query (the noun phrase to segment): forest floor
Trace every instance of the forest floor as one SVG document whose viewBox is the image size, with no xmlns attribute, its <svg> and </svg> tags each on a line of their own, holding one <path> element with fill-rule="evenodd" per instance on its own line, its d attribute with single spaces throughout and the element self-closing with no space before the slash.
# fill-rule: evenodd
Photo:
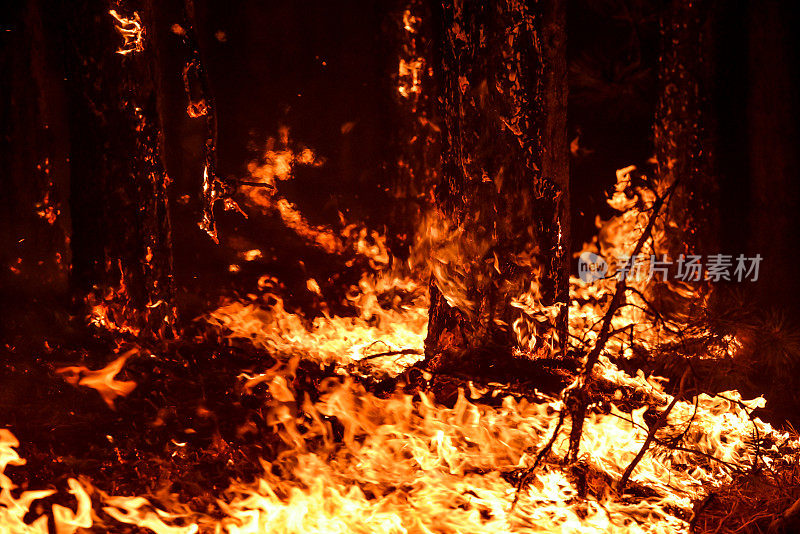
<svg viewBox="0 0 800 534">
<path fill-rule="evenodd" d="M 70 477 L 88 481 L 108 495 L 145 495 L 155 504 L 166 495 L 212 518 L 225 516 L 218 499 L 235 480 L 244 484 L 257 481 L 264 470 L 257 457 L 272 463 L 287 450 L 286 438 L 277 433 L 264 407 L 274 400 L 275 390 L 266 382 L 243 388 L 243 376 L 258 377 L 275 368 L 277 361 L 269 352 L 219 338 L 213 329 L 195 327 L 183 339 L 145 343 L 117 333 L 94 331 L 91 338 L 76 330 L 50 342 L 43 351 L 21 343 L 0 348 L 0 428 L 10 429 L 20 442 L 19 453 L 28 463 L 8 466 L 5 472 L 21 490 L 56 489 L 60 492 L 40 500 L 28 513 L 28 520 L 49 513 L 52 504 L 74 506 L 74 499 L 65 492 Z M 456 409 L 462 392 L 473 391 L 469 402 L 486 410 L 503 410 L 505 396 L 541 403 L 571 382 L 576 368 L 547 361 L 515 363 L 490 362 L 480 369 L 463 369 L 424 380 L 419 373 L 409 373 L 393 379 L 356 378 L 361 392 L 387 400 L 398 392 L 418 398 L 429 397 L 447 409 Z M 786 460 L 734 473 L 729 481 L 692 498 L 693 515 L 675 512 L 696 533 L 762 532 L 800 497 L 800 465 L 797 454 L 787 455 Z M 107 403 L 95 389 L 70 385 L 59 370 L 74 365 L 98 370 L 120 354 L 131 354 L 116 380 L 136 382 L 134 391 Z M 313 404 L 321 399 L 330 381 L 344 378 L 334 368 L 300 360 L 287 385 L 298 400 L 287 404 L 298 412 L 301 395 Z M 92 527 L 93 532 L 140 532 L 145 530 L 111 521 L 99 506 L 94 512 L 103 520 Z M 328 418 L 334 442 L 346 442 L 347 424 L 334 417 Z M 625 500 L 630 502 L 653 497 L 646 486 L 632 484 Z M 611 488 L 598 489 L 595 481 L 588 491 L 589 497 L 598 499 Z M 511 470 L 502 475 L 518 484 L 520 476 Z M 590 470 L 573 475 L 585 482 Z"/>
</svg>

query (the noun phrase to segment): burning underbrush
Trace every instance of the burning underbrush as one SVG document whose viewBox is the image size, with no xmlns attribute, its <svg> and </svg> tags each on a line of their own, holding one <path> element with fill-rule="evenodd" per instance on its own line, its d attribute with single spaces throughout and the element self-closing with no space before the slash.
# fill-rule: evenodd
<svg viewBox="0 0 800 534">
<path fill-rule="evenodd" d="M 19 377 L 4 410 L 14 410 L 7 428 L 0 431 L 0 532 L 154 532 L 168 534 L 211 532 L 236 534 L 270 532 L 677 532 L 694 528 L 725 532 L 724 502 L 757 483 L 784 497 L 748 501 L 751 513 L 764 502 L 759 516 L 735 522 L 738 527 L 763 528 L 791 501 L 776 485 L 794 485 L 799 442 L 793 434 L 778 431 L 754 415 L 765 399 L 744 400 L 738 392 L 707 389 L 691 365 L 731 360 L 742 345 L 731 332 L 713 330 L 702 312 L 702 288 L 668 287 L 672 313 L 653 313 L 653 286 L 631 280 L 627 288 L 609 277 L 592 284 L 573 279 L 570 312 L 571 357 L 534 358 L 533 321 L 539 321 L 535 291 L 518 298 L 520 347 L 511 361 L 493 361 L 487 374 L 467 367 L 433 373 L 422 364 L 427 314 L 427 279 L 454 281 L 439 288 L 455 306 L 463 302 L 457 265 L 448 254 L 459 254 L 457 231 L 428 221 L 407 263 L 392 260 L 380 235 L 350 227 L 338 234 L 300 222 L 294 228 L 312 241 L 368 258 L 371 267 L 345 299 L 353 314 L 341 317 L 323 310 L 313 318 L 290 308 L 275 279 L 264 277 L 250 300 L 228 300 L 174 340 L 144 340 L 114 324 L 107 307 L 94 311 L 95 345 L 80 351 L 52 348 L 46 363 L 6 366 Z M 670 229 L 652 208 L 666 190 L 632 185 L 631 169 L 621 173 L 611 202 L 621 215 L 601 225 L 600 239 L 586 246 L 599 253 L 642 248 L 642 228 L 651 235 L 645 253 L 658 252 Z M 665 354 L 674 356 L 672 380 L 648 376 L 629 362 Z M 574 461 L 570 461 L 577 412 L 583 417 Z M 269 196 L 260 198 L 263 207 L 281 209 Z M 319 284 L 311 278 L 307 290 L 319 293 Z M 583 375 L 580 368 L 593 358 L 597 361 Z"/>
<path fill-rule="evenodd" d="M 763 400 L 743 402 L 735 391 L 677 402 L 653 447 L 638 465 L 624 495 L 616 494 L 616 484 L 648 435 L 649 411 L 672 400 L 658 381 L 625 376 L 604 360 L 603 369 L 617 383 L 603 382 L 584 429 L 580 462 L 567 467 L 560 462 L 567 448 L 569 427 L 562 427 L 550 455 L 533 470 L 538 454 L 555 430 L 563 404 L 557 397 L 541 393 L 523 396 L 511 386 L 433 381 L 426 388 L 399 383 L 366 384 L 303 364 L 296 358 L 259 372 L 241 373 L 217 400 L 206 399 L 214 389 L 184 400 L 167 398 L 180 391 L 178 371 L 165 384 L 146 378 L 140 386 L 151 390 L 124 398 L 117 410 L 131 410 L 160 400 L 177 406 L 146 410 L 140 416 L 95 422 L 109 432 L 107 446 L 119 458 L 94 459 L 103 469 L 89 469 L 91 458 L 37 458 L 28 472 L 19 477 L 18 442 L 7 429 L 0 434 L 2 501 L 0 522 L 5 532 L 47 532 L 48 520 L 57 532 L 96 531 L 125 532 L 133 525 L 157 532 L 478 532 L 621 531 L 672 532 L 686 528 L 697 502 L 749 470 L 779 472 L 798 444 L 790 437 L 749 415 Z M 37 487 L 63 490 L 32 490 L 43 463 L 45 473 L 61 475 Z M 15 488 L 15 478 L 27 479 L 24 492 Z M 125 497 L 124 489 L 138 491 L 140 496 Z M 85 439 L 90 443 L 99 431 L 88 431 Z M 144 367 L 141 359 L 130 374 Z"/>
</svg>

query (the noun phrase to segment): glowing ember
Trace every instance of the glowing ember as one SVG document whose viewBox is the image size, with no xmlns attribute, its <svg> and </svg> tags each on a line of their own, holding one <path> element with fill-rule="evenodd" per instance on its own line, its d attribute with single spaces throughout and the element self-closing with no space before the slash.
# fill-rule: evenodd
<svg viewBox="0 0 800 534">
<path fill-rule="evenodd" d="M 126 55 L 144 50 L 144 30 L 138 13 L 135 11 L 131 17 L 126 17 L 122 16 L 112 9 L 108 12 L 115 20 L 115 28 L 119 34 L 123 37 L 124 41 L 123 45 L 117 50 L 117 54 Z"/>
</svg>

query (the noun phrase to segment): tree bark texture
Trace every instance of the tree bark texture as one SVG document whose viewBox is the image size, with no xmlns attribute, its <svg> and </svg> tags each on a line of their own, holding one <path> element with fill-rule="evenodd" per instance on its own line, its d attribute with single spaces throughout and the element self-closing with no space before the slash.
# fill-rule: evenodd
<svg viewBox="0 0 800 534">
<path fill-rule="evenodd" d="M 62 2 L 52 5 L 47 18 L 53 31 L 60 36 L 67 82 L 71 180 L 70 199 L 72 218 L 72 283 L 79 292 L 98 291 L 102 293 L 113 287 L 125 306 L 145 313 L 151 331 L 159 331 L 172 312 L 172 263 L 167 195 L 169 179 L 162 165 L 160 151 L 161 136 L 159 106 L 158 40 L 163 27 L 156 25 L 156 1 L 144 0 L 127 2 Z M 120 20 L 109 14 L 114 9 Z"/>
<path fill-rule="evenodd" d="M 659 98 L 655 117 L 654 139 L 658 177 L 665 189 L 675 181 L 679 182 L 666 213 L 670 221 L 676 223 L 667 227 L 671 255 L 697 253 L 717 253 L 719 246 L 718 182 L 713 158 L 715 145 L 713 116 L 709 111 L 712 77 L 712 63 L 709 57 L 712 50 L 712 34 L 709 29 L 714 4 L 713 0 L 686 1 L 672 0 L 666 4 L 661 19 L 661 54 L 659 60 Z"/>
<path fill-rule="evenodd" d="M 568 170 L 566 128 L 566 66 L 563 3 L 502 0 L 467 2 L 444 0 L 433 15 L 438 18 L 438 59 L 434 69 L 439 93 L 438 110 L 443 143 L 442 172 L 434 197 L 439 211 L 458 237 L 455 257 L 433 258 L 442 265 L 439 275 L 434 267 L 428 337 L 425 342 L 428 361 L 434 367 L 489 352 L 545 356 L 565 345 L 566 307 L 568 296 Z"/>
</svg>

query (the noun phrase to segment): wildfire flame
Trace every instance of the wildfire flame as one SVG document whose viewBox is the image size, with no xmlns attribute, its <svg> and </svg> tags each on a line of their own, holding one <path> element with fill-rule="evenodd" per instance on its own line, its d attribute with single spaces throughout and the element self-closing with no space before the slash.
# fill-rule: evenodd
<svg viewBox="0 0 800 534">
<path fill-rule="evenodd" d="M 142 497 L 111 497 L 71 478 L 69 488 L 78 501 L 77 512 L 61 506 L 53 510 L 56 532 L 75 532 L 78 528 L 109 526 L 90 512 L 90 493 L 111 519 L 166 534 L 204 532 L 253 533 L 268 532 L 564 532 L 675 532 L 685 529 L 692 499 L 709 487 L 727 481 L 731 466 L 745 466 L 755 458 L 746 441 L 752 425 L 776 443 L 789 438 L 757 419 L 750 421 L 748 410 L 763 404 L 763 398 L 743 403 L 735 391 L 716 396 L 700 395 L 695 403 L 678 401 L 668 423 L 679 427 L 695 411 L 697 422 L 686 435 L 694 450 L 659 450 L 646 456 L 635 472 L 632 481 L 650 489 L 651 495 L 633 500 L 616 497 L 603 477 L 617 478 L 637 451 L 647 431 L 642 408 L 627 414 L 612 405 L 609 413 L 592 413 L 584 433 L 585 454 L 581 461 L 587 473 L 588 495 L 580 499 L 576 481 L 556 463 L 548 463 L 536 473 L 533 482 L 520 492 L 516 506 L 513 476 L 533 464 L 537 451 L 555 428 L 554 412 L 564 409 L 559 400 L 549 397 L 536 402 L 508 396 L 496 408 L 475 402 L 462 390 L 452 408 L 438 404 L 430 394 L 409 395 L 398 392 L 386 399 L 375 397 L 350 378 L 323 382 L 318 402 L 299 397 L 291 386 L 297 359 L 257 377 L 241 377 L 250 387 L 256 382 L 267 383 L 272 394 L 265 408 L 265 420 L 285 442 L 287 450 L 272 463 L 264 462 L 264 475 L 253 484 L 234 483 L 219 501 L 222 518 L 167 501 L 174 511 L 163 510 Z M 14 449 L 20 444 L 7 430 L 0 430 L 0 518 L 7 532 L 47 532 L 48 517 L 43 515 L 30 524 L 21 522 L 33 502 L 53 494 L 53 490 L 25 492 L 14 499 L 12 481 L 3 473 L 6 466 L 23 463 Z M 623 379 L 623 386 L 640 388 L 666 401 L 670 398 L 656 382 L 640 377 Z M 569 428 L 563 428 L 555 453 L 564 453 Z M 343 427 L 343 438 L 336 438 L 329 420 L 335 417 Z M 768 463 L 772 446 L 762 458 Z"/>
<path fill-rule="evenodd" d="M 25 464 L 16 450 L 21 444 L 9 430 L 0 429 L 0 534 L 45 533 L 71 534 L 84 529 L 115 529 L 128 524 L 160 534 L 296 532 L 422 533 L 571 532 L 674 532 L 687 530 L 694 501 L 731 479 L 732 473 L 760 462 L 770 468 L 782 455 L 777 444 L 799 451 L 800 442 L 751 415 L 765 399 L 745 400 L 735 391 L 675 400 L 658 377 L 626 374 L 611 358 L 633 356 L 632 340 L 649 351 L 676 337 L 681 314 L 655 320 L 644 301 L 651 287 L 632 278 L 623 304 L 612 319 L 612 334 L 594 372 L 614 400 L 591 405 L 584 424 L 578 465 L 567 468 L 560 462 L 569 448 L 570 422 L 558 427 L 559 415 L 568 410 L 562 398 L 533 391 L 521 396 L 489 383 L 460 388 L 454 403 L 439 402 L 431 391 L 374 395 L 353 377 L 362 374 L 399 376 L 422 356 L 428 318 L 430 280 L 449 303 L 470 317 L 476 306 L 467 293 L 465 258 L 486 257 L 491 244 L 465 239 L 463 231 L 433 212 L 424 215 L 407 261 L 392 257 L 384 233 L 341 219 L 341 228 L 312 224 L 280 191 L 280 183 L 293 178 L 294 168 L 325 163 L 311 148 L 292 142 L 285 127 L 249 168 L 251 183 L 240 186 L 250 208 L 278 213 L 287 228 L 329 254 L 364 257 L 369 268 L 344 298 L 351 316 L 330 315 L 328 305 L 318 317 L 308 317 L 288 309 L 278 281 L 266 274 L 259 282 L 260 293 L 247 300 L 231 300 L 206 315 L 205 321 L 229 339 L 245 340 L 274 354 L 280 362 L 266 372 L 242 372 L 239 386 L 250 393 L 261 384 L 270 392 L 258 413 L 283 443 L 278 455 L 261 461 L 263 470 L 255 482 L 233 481 L 210 508 L 182 502 L 172 494 L 114 496 L 92 486 L 90 480 L 69 478 L 65 489 L 75 506 L 53 504 L 48 511 L 34 504 L 60 492 L 55 489 L 18 491 L 6 468 Z M 664 184 L 651 188 L 635 184 L 632 167 L 620 170 L 609 205 L 619 213 L 608 221 L 598 221 L 599 236 L 584 248 L 611 258 L 632 253 Z M 597 342 L 600 324 L 616 285 L 611 278 L 590 283 L 572 278 L 569 333 L 575 352 L 584 353 Z M 542 306 L 536 266 L 529 263 L 532 280 L 510 303 L 519 313 L 513 324 L 519 357 L 551 353 L 550 340 L 538 334 L 542 324 L 553 324 L 562 306 Z M 111 409 L 138 384 L 115 379 L 137 349 L 128 350 L 99 371 L 76 365 L 56 370 L 69 384 L 94 388 Z M 676 444 L 649 448 L 627 482 L 637 492 L 621 495 L 615 489 L 651 431 L 646 411 L 671 406 L 664 425 L 653 433 L 658 443 Z M 325 379 L 314 393 L 295 389 L 300 358 L 336 367 L 340 376 Z M 399 63 L 399 93 L 413 101 L 420 91 L 423 62 L 413 51 Z M 142 50 L 142 27 L 137 13 L 127 19 L 111 11 L 125 40 L 120 55 Z M 90 321 L 110 331 L 137 333 L 109 316 L 108 302 L 94 304 Z M 669 220 L 658 220 L 643 253 L 668 253 Z M 404 29 L 412 35 L 419 21 L 409 10 L 403 17 Z M 305 288 L 321 300 L 324 293 L 319 281 L 309 277 Z M 240 259 L 251 263 L 262 256 L 260 249 L 240 250 Z M 667 285 L 676 298 L 691 298 L 692 288 Z M 203 190 L 214 201 L 217 197 L 206 167 Z M 552 437 L 553 451 L 540 462 L 536 457 Z M 748 445 L 753 433 L 760 435 L 760 452 Z M 739 340 L 729 336 L 725 350 L 735 350 Z"/>
<path fill-rule="evenodd" d="M 96 390 L 110 408 L 114 409 L 114 401 L 117 397 L 129 395 L 137 386 L 136 382 L 130 381 L 121 381 L 114 379 L 122 370 L 129 357 L 137 353 L 139 349 L 131 349 L 101 369 L 93 371 L 83 366 L 73 366 L 58 368 L 56 372 L 62 375 L 68 383 L 78 386 L 85 386 Z"/>
<path fill-rule="evenodd" d="M 631 339 L 649 350 L 677 335 L 646 311 L 647 283 L 632 279 L 624 303 L 613 318 L 613 334 L 594 372 L 608 386 L 613 401 L 593 404 L 586 415 L 577 474 L 559 463 L 569 448 L 569 418 L 554 437 L 552 453 L 537 465 L 537 456 L 558 427 L 559 414 L 567 409 L 562 399 L 533 391 L 525 397 L 492 384 L 472 384 L 459 390 L 455 403 L 444 405 L 429 390 L 410 394 L 399 390 L 385 398 L 369 392 L 351 376 L 366 372 L 396 376 L 420 358 L 427 328 L 428 282 L 431 278 L 450 304 L 469 314 L 473 307 L 462 282 L 468 274 L 460 258 L 485 256 L 486 245 L 464 239 L 460 230 L 434 214 L 424 216 L 410 255 L 404 263 L 392 257 L 382 233 L 342 221 L 342 230 L 308 224 L 296 207 L 278 195 L 279 182 L 291 179 L 294 165 L 317 165 L 321 160 L 308 148 L 293 149 L 285 129 L 270 143 L 261 162 L 251 165 L 251 178 L 275 188 L 241 187 L 253 207 L 278 211 L 288 227 L 312 244 L 332 253 L 366 257 L 370 268 L 345 297 L 353 316 L 322 315 L 311 319 L 287 310 L 278 280 L 266 275 L 259 281 L 260 299 L 227 302 L 205 318 L 225 335 L 267 349 L 282 361 L 264 373 L 241 373 L 241 389 L 251 392 L 260 384 L 270 391 L 259 413 L 283 443 L 282 451 L 267 462 L 255 483 L 235 482 L 216 497 L 216 510 L 196 508 L 162 492 L 155 496 L 113 496 L 93 487 L 88 480 L 68 479 L 66 490 L 73 496 L 74 508 L 55 504 L 49 513 L 30 513 L 36 501 L 52 496 L 57 490 L 17 491 L 5 468 L 23 463 L 16 450 L 20 442 L 7 430 L 0 430 L 0 532 L 72 533 L 91 528 L 115 529 L 122 523 L 165 534 L 287 532 L 439 533 L 552 532 L 675 532 L 687 530 L 693 503 L 714 488 L 731 480 L 732 473 L 761 462 L 768 468 L 781 460 L 779 446 L 800 450 L 800 442 L 752 416 L 752 410 L 764 406 L 764 398 L 746 401 L 735 391 L 675 400 L 658 377 L 627 374 L 612 363 L 611 356 L 631 356 Z M 611 257 L 632 252 L 660 190 L 634 185 L 633 168 L 621 169 L 609 203 L 619 214 L 608 221 L 598 221 L 599 237 L 584 248 Z M 594 345 L 615 281 L 608 279 L 589 283 L 571 279 L 570 336 L 577 351 Z M 543 306 L 535 279 L 511 303 L 521 313 L 513 325 L 522 355 L 551 350 L 537 332 L 537 324 L 554 320 L 560 308 Z M 115 378 L 136 350 L 130 350 L 99 371 L 76 365 L 57 370 L 71 384 L 95 388 L 110 407 L 137 384 Z M 615 488 L 650 432 L 647 411 L 674 404 L 663 425 L 653 434 L 658 442 L 674 445 L 650 447 L 627 481 L 634 494 L 619 495 Z M 336 366 L 342 377 L 323 380 L 314 398 L 294 386 L 300 358 Z M 644 253 L 666 252 L 668 221 L 658 221 Z M 320 299 L 324 293 L 317 279 L 307 279 L 306 288 Z M 257 260 L 262 251 L 251 249 L 239 252 L 243 261 Z M 694 293 L 688 287 L 668 287 L 683 299 Z M 94 320 L 114 325 L 101 308 L 93 313 Z M 761 437 L 760 452 L 748 446 L 753 432 Z M 729 336 L 728 349 L 734 351 L 740 342 Z M 680 325 L 680 313 L 668 321 Z"/>
<path fill-rule="evenodd" d="M 121 55 L 127 55 L 136 52 L 140 52 L 144 50 L 144 29 L 138 13 L 134 12 L 131 17 L 125 17 L 121 15 L 115 10 L 111 9 L 108 13 L 114 18 L 116 31 L 123 37 L 124 41 L 122 45 L 116 52 Z"/>
</svg>

